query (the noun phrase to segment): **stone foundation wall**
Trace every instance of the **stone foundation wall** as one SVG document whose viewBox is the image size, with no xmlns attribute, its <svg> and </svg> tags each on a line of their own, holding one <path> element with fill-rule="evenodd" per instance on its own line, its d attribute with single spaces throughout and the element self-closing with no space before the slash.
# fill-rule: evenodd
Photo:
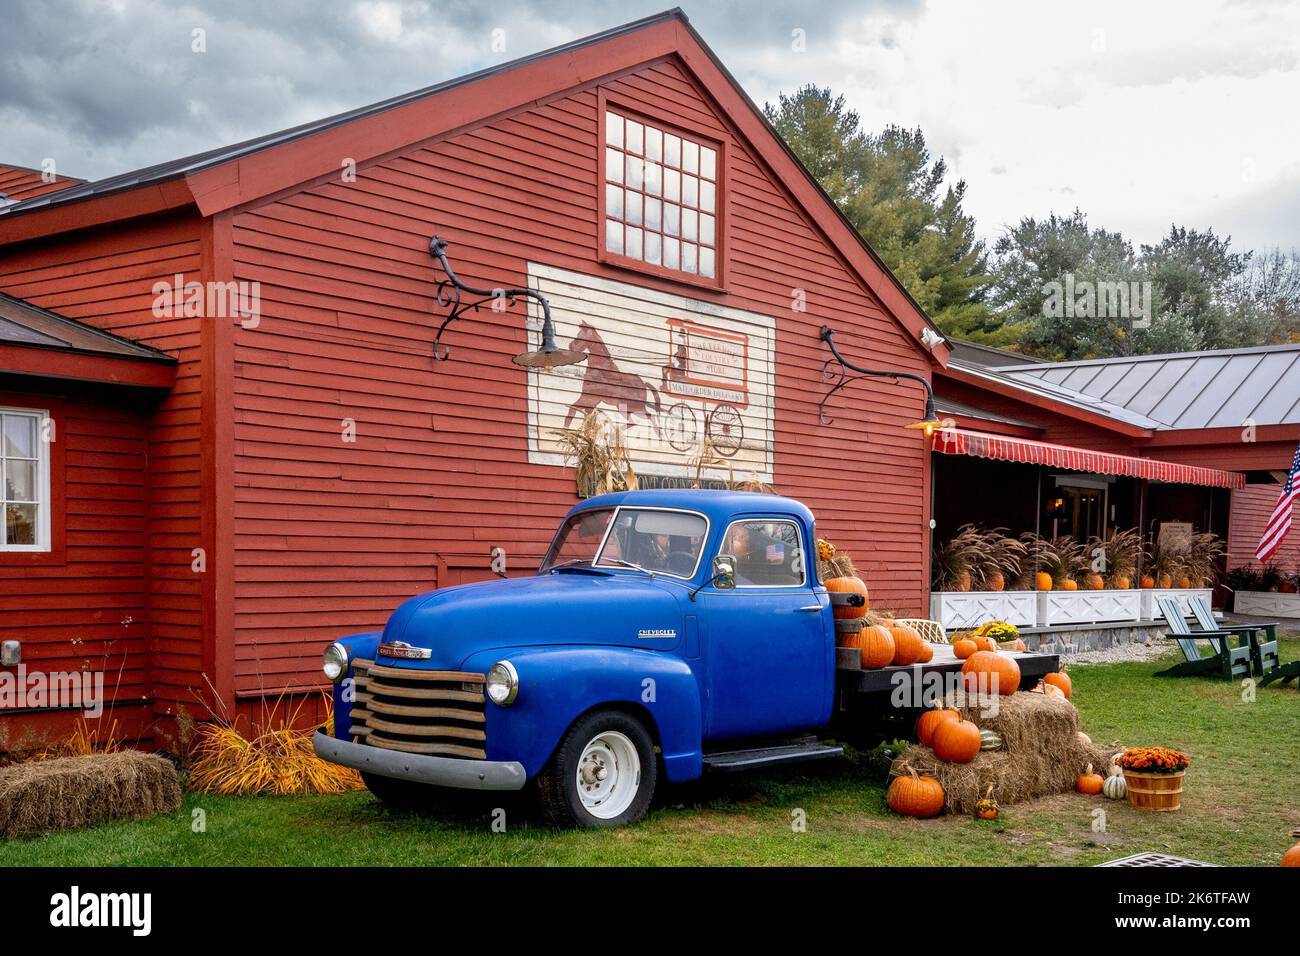
<svg viewBox="0 0 1300 956">
<path fill-rule="evenodd" d="M 1129 643 L 1146 643 L 1150 640 L 1161 640 L 1168 630 L 1163 621 L 1158 624 L 1148 622 L 1126 622 L 1114 624 L 1067 626 L 1047 628 L 1021 628 L 1021 636 L 1030 651 L 1058 654 L 1072 654 L 1085 651 L 1102 650 Z"/>
</svg>

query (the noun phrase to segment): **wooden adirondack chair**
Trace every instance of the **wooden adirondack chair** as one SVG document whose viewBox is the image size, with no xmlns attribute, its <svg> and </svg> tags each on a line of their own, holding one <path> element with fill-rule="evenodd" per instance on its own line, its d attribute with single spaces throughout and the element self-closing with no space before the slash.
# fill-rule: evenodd
<svg viewBox="0 0 1300 956">
<path fill-rule="evenodd" d="M 1168 636 L 1176 640 L 1186 660 L 1158 673 L 1154 676 L 1180 676 L 1217 673 L 1228 680 L 1250 676 L 1252 660 L 1249 644 L 1235 646 L 1231 643 L 1234 637 L 1230 632 L 1219 630 L 1192 632 L 1176 599 L 1169 597 L 1158 597 L 1157 603 L 1170 629 Z M 1207 656 L 1202 654 L 1202 642 L 1208 643 L 1212 653 Z"/>
<path fill-rule="evenodd" d="M 1255 675 L 1261 678 L 1279 666 L 1279 654 L 1276 634 L 1277 622 L 1251 625 L 1225 625 L 1216 619 L 1209 602 L 1204 596 L 1195 596 L 1188 599 L 1193 615 L 1202 631 L 1221 631 L 1246 638 L 1250 647 L 1252 663 Z"/>
</svg>

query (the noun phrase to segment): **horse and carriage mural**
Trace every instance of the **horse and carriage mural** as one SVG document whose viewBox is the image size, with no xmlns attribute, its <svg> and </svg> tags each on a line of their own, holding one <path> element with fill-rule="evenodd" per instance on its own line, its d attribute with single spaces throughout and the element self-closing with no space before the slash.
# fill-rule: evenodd
<svg viewBox="0 0 1300 956">
<path fill-rule="evenodd" d="M 544 375 L 530 376 L 530 438 L 534 461 L 555 458 L 554 430 L 578 428 L 589 415 L 603 415 L 619 428 L 638 475 L 684 478 L 690 473 L 689 462 L 705 454 L 715 471 L 771 481 L 773 372 L 773 319 L 631 285 L 534 265 L 529 268 L 537 288 L 550 298 L 555 312 L 557 338 L 566 348 L 585 353 L 585 362 Z"/>
</svg>

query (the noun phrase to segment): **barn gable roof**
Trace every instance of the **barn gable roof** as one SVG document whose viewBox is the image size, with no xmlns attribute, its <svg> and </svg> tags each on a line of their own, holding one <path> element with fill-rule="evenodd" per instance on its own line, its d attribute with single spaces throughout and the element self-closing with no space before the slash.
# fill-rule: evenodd
<svg viewBox="0 0 1300 956">
<path fill-rule="evenodd" d="M 0 244 L 190 205 L 207 217 L 338 174 L 341 157 L 349 157 L 358 165 L 455 132 L 666 56 L 676 56 L 701 84 L 739 134 L 862 281 L 915 340 L 919 349 L 943 365 L 949 349 L 941 340 L 930 348 L 923 332 L 937 332 L 929 318 L 830 199 L 679 10 L 675 8 L 573 42 L 332 117 L 236 144 L 52 193 L 9 206 L 0 215 Z"/>
</svg>

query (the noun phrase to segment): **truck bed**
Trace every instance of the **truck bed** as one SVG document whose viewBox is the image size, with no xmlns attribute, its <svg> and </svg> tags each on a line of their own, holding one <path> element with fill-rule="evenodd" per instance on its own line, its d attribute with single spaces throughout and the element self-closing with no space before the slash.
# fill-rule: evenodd
<svg viewBox="0 0 1300 956">
<path fill-rule="evenodd" d="M 842 692 L 873 694 L 890 692 L 895 688 L 894 680 L 898 673 L 919 670 L 923 675 L 930 672 L 951 673 L 960 671 L 963 661 L 956 658 L 950 645 L 932 644 L 934 655 L 930 663 L 906 666 L 890 666 L 878 669 L 866 670 L 850 666 L 857 657 L 857 650 L 837 648 L 837 689 Z M 1033 687 L 1043 675 L 1060 670 L 1060 655 L 1034 652 L 1014 652 L 998 651 L 1015 658 L 1021 672 L 1020 689 L 1027 690 Z"/>
</svg>

